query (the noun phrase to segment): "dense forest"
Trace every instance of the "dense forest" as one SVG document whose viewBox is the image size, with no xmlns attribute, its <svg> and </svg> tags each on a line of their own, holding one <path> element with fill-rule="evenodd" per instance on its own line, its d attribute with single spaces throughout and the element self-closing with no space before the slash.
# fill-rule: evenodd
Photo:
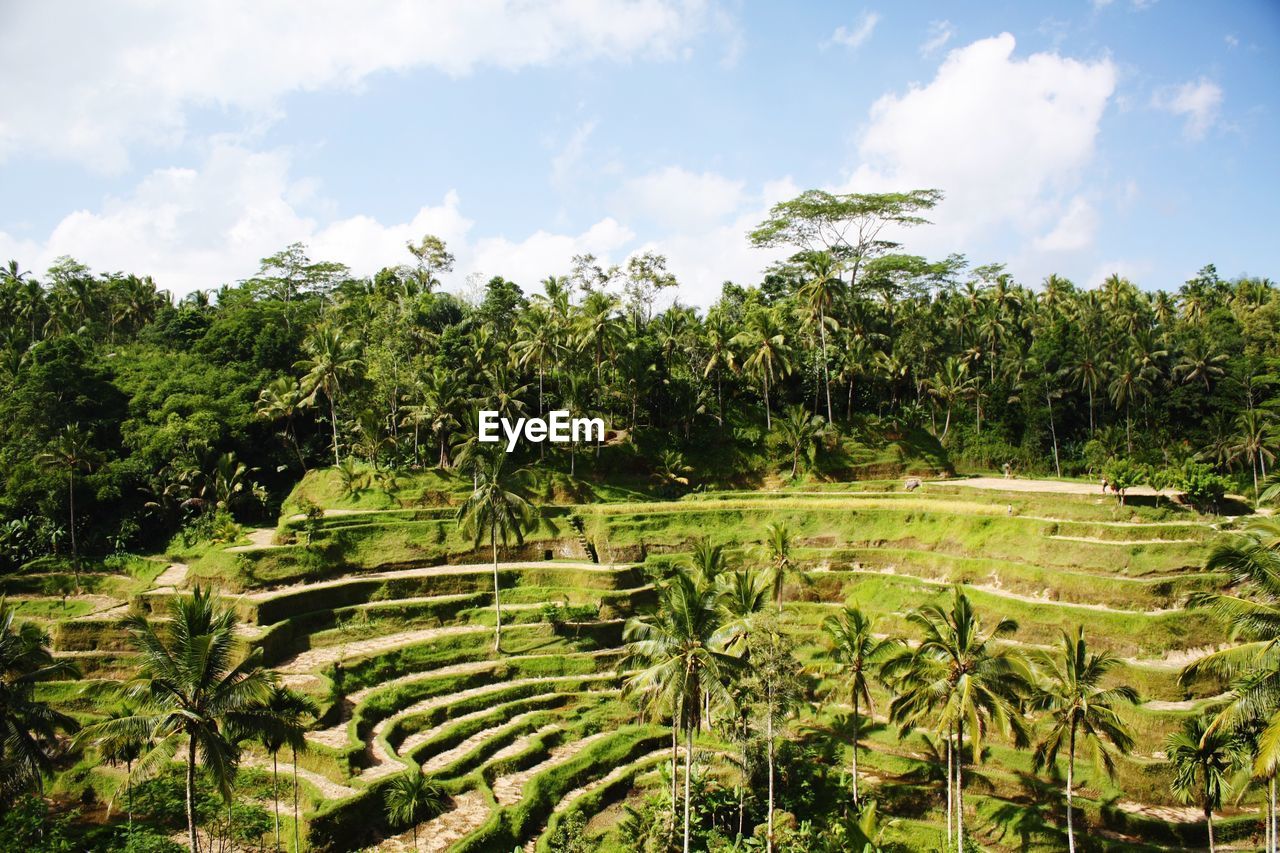
<svg viewBox="0 0 1280 853">
<path fill-rule="evenodd" d="M 1210 264 L 1185 283 L 1133 282 L 1116 275 L 1089 289 L 1049 272 L 1039 283 L 1017 282 L 1001 264 L 973 264 L 963 256 L 931 259 L 907 253 L 910 227 L 925 227 L 939 192 L 835 196 L 814 190 L 776 206 L 749 239 L 788 255 L 753 283 L 725 282 L 719 299 L 704 311 L 680 304 L 677 280 L 661 255 L 644 252 L 615 267 L 583 255 L 537 284 L 492 277 L 470 301 L 440 289 L 454 261 L 443 241 L 428 235 L 370 279 L 353 276 L 343 264 L 313 260 L 299 243 L 265 259 L 251 278 L 175 299 L 145 274 L 96 272 L 65 257 L 40 276 L 11 261 L 0 279 L 0 563 L 11 569 L 44 555 L 103 555 L 155 546 L 179 531 L 268 517 L 307 468 L 334 464 L 393 478 L 396 469 L 466 464 L 479 408 L 516 416 L 560 409 L 603 417 L 610 428 L 604 446 L 527 446 L 517 460 L 669 492 L 798 476 L 852 476 L 860 447 L 889 442 L 943 470 L 1004 467 L 1022 474 L 1107 475 L 1116 483 L 1173 482 L 1214 500 L 1226 490 L 1254 496 L 1275 463 L 1280 373 L 1280 289 L 1265 277 L 1224 280 Z"/>
</svg>

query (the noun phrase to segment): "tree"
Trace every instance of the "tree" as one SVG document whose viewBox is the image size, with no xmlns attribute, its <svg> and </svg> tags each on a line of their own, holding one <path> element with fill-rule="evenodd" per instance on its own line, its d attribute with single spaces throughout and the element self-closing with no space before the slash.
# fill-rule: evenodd
<svg viewBox="0 0 1280 853">
<path fill-rule="evenodd" d="M 969 735 L 972 760 L 981 761 L 983 735 L 994 727 L 1009 731 L 1016 746 L 1025 746 L 1029 739 L 1020 709 L 1032 693 L 1033 675 L 1024 657 L 998 642 L 1017 631 L 1016 621 L 1002 618 L 989 632 L 983 630 L 982 621 L 959 585 L 953 591 L 949 609 L 933 603 L 909 612 L 907 619 L 923 636 L 917 648 L 886 663 L 886 672 L 897 694 L 889 709 L 890 720 L 909 726 L 931 717 L 938 731 L 946 737 L 948 746 L 948 838 L 953 814 L 956 850 L 964 850 L 964 792 L 965 734 Z"/>
<path fill-rule="evenodd" d="M 43 776 L 51 771 L 54 759 L 60 752 L 58 732 L 74 733 L 79 728 L 75 719 L 54 709 L 35 697 L 35 685 L 43 681 L 79 678 L 79 672 L 73 664 L 65 660 L 55 660 L 50 649 L 51 638 L 37 623 L 17 620 L 15 609 L 0 596 L 0 804 L 7 807 L 18 795 L 42 789 Z"/>
<path fill-rule="evenodd" d="M 473 536 L 475 546 L 479 546 L 487 534 L 492 548 L 495 621 L 494 652 L 500 651 L 501 635 L 501 612 L 498 565 L 498 541 L 506 546 L 510 537 L 514 537 L 519 544 L 523 544 L 524 531 L 533 525 L 536 513 L 524 494 L 524 469 L 506 470 L 506 453 L 496 450 L 490 453 L 478 455 L 475 462 L 475 477 L 473 492 L 459 508 L 456 518 L 465 534 Z"/>
<path fill-rule="evenodd" d="M 1114 772 L 1114 762 L 1106 744 L 1125 754 L 1133 747 L 1133 736 L 1115 706 L 1120 703 L 1135 703 L 1138 699 L 1136 691 L 1126 686 L 1105 688 L 1101 685 L 1108 672 L 1119 663 L 1109 652 L 1089 652 L 1082 627 L 1077 626 L 1072 634 L 1063 631 L 1061 657 L 1040 653 L 1038 659 L 1049 679 L 1036 698 L 1037 707 L 1046 712 L 1050 725 L 1049 731 L 1036 746 L 1034 764 L 1037 770 L 1055 765 L 1059 753 L 1065 746 L 1067 754 L 1066 794 L 1068 846 L 1071 853 L 1075 851 L 1073 804 L 1074 771 L 1077 747 L 1081 742 L 1092 748 L 1096 763 L 1110 775 Z"/>
<path fill-rule="evenodd" d="M 111 765 L 125 764 L 126 770 L 125 782 L 128 825 L 132 832 L 133 816 L 133 765 L 152 744 L 148 738 L 140 736 L 135 732 L 126 732 L 116 737 L 101 737 L 94 743 L 102 760 Z M 107 719 L 117 719 L 132 716 L 135 712 L 127 705 L 109 711 Z"/>
<path fill-rule="evenodd" d="M 967 376 L 968 365 L 960 359 L 948 357 L 943 364 L 942 368 L 929 382 L 928 390 L 930 395 L 935 398 L 945 406 L 944 430 L 938 440 L 945 444 L 949 432 L 952 410 L 955 404 L 969 393 L 974 383 L 972 378 Z"/>
<path fill-rule="evenodd" d="M 304 347 L 309 357 L 296 363 L 295 368 L 306 372 L 299 381 L 306 395 L 303 401 L 305 405 L 313 405 L 317 395 L 323 393 L 328 403 L 335 466 L 341 462 L 338 435 L 337 401 L 343 382 L 363 364 L 358 356 L 359 350 L 357 342 L 347 338 L 342 329 L 335 326 L 326 326 L 315 330 L 306 340 Z"/>
<path fill-rule="evenodd" d="M 798 474 L 801 458 L 812 461 L 820 442 L 826 432 L 825 423 L 820 415 L 810 415 L 804 406 L 798 404 L 788 407 L 779 423 L 779 433 L 783 443 L 791 458 L 792 466 L 790 476 L 794 479 Z"/>
<path fill-rule="evenodd" d="M 306 463 L 301 451 L 294 425 L 294 419 L 302 408 L 307 395 L 302 392 L 298 383 L 291 378 L 282 376 L 275 379 L 260 391 L 255 411 L 259 417 L 269 421 L 284 421 L 283 437 L 293 450 L 303 471 L 307 470 Z"/>
<path fill-rule="evenodd" d="M 1103 470 L 1103 475 L 1107 483 L 1116 494 L 1120 504 L 1124 506 L 1127 490 L 1141 483 L 1147 478 L 1148 474 L 1146 467 L 1127 458 L 1116 458 L 1108 462 Z"/>
<path fill-rule="evenodd" d="M 737 661 L 723 650 L 725 638 L 717 590 L 682 571 L 678 571 L 658 589 L 660 607 L 652 616 L 630 618 L 624 629 L 628 665 L 636 667 L 636 671 L 626 679 L 625 692 L 640 696 L 649 712 L 671 713 L 673 730 L 672 805 L 675 809 L 675 755 L 674 739 L 676 730 L 683 731 L 685 743 L 683 851 L 690 851 L 691 785 L 691 767 L 694 733 L 701 725 L 705 696 L 712 704 L 726 704 L 731 700 L 725 684 Z"/>
<path fill-rule="evenodd" d="M 756 715 L 763 725 L 765 742 L 768 785 L 766 850 L 774 851 L 775 784 L 777 740 L 789 716 L 803 698 L 803 691 L 799 676 L 804 669 L 794 655 L 794 642 L 784 631 L 777 617 L 763 617 L 754 624 L 754 630 L 747 636 L 748 692 L 755 697 Z"/>
<path fill-rule="evenodd" d="M 95 455 L 90 445 L 88 435 L 76 424 L 66 426 L 49 447 L 36 461 L 49 470 L 64 470 L 68 475 L 68 490 L 69 532 L 76 594 L 80 592 L 80 564 L 76 533 L 75 498 L 75 472 L 90 470 Z"/>
<path fill-rule="evenodd" d="M 773 595 L 779 611 L 781 613 L 783 591 L 787 575 L 795 570 L 791 559 L 793 539 L 790 529 L 784 524 L 770 521 L 765 530 L 765 537 L 762 543 L 768 558 L 773 589 Z"/>
<path fill-rule="evenodd" d="M 138 675 L 124 686 L 124 694 L 137 706 L 135 713 L 87 726 L 83 737 L 93 740 L 148 739 L 154 744 L 139 760 L 137 772 L 145 776 L 166 766 L 186 740 L 186 805 L 189 846 L 194 853 L 199 853 L 195 809 L 195 780 L 198 750 L 201 765 L 209 772 L 225 800 L 231 799 L 231 784 L 238 758 L 235 733 L 255 730 L 262 706 L 271 695 L 272 674 L 261 666 L 261 647 L 240 656 L 234 611 L 218 604 L 212 594 L 197 587 L 191 597 L 176 598 L 169 607 L 169 621 L 158 628 L 142 615 L 132 615 L 125 620 L 132 646 L 139 654 Z"/>
<path fill-rule="evenodd" d="M 839 294 L 839 264 L 829 251 L 807 253 L 801 263 L 806 277 L 798 289 L 796 295 L 803 309 L 817 326 L 821 345 L 821 358 L 824 381 L 827 423 L 833 422 L 830 386 L 830 376 L 826 332 L 829 321 L 828 315 Z"/>
<path fill-rule="evenodd" d="M 869 713 L 874 713 L 874 704 L 870 690 L 871 682 L 878 672 L 878 668 L 904 645 L 898 637 L 877 637 L 874 631 L 874 620 L 864 615 L 859 609 L 848 607 L 839 615 L 828 616 L 822 624 L 831 644 L 832 655 L 836 662 L 835 672 L 840 680 L 840 692 L 846 695 L 852 707 L 852 748 L 851 781 L 853 798 L 856 805 L 860 801 L 858 785 L 858 753 L 861 728 L 860 713 L 864 705 Z"/>
<path fill-rule="evenodd" d="M 1182 730 L 1169 736 L 1165 750 L 1174 772 L 1173 789 L 1181 801 L 1198 805 L 1205 815 L 1210 853 L 1215 850 L 1213 813 L 1232 790 L 1230 778 L 1241 762 L 1242 748 L 1237 737 L 1221 728 L 1214 729 L 1204 716 L 1187 719 Z"/>
<path fill-rule="evenodd" d="M 281 684 L 273 684 L 265 702 L 249 711 L 255 729 L 254 734 L 272 758 L 272 792 L 274 805 L 276 849 L 280 849 L 280 829 L 278 775 L 278 753 L 286 746 L 290 748 L 293 771 L 294 849 L 300 850 L 298 834 L 298 802 L 297 753 L 307 749 L 305 734 L 309 721 L 317 717 L 319 713 L 318 705 L 309 697 Z"/>
<path fill-rule="evenodd" d="M 1244 461 L 1248 463 L 1252 473 L 1255 498 L 1259 496 L 1259 470 L 1263 481 L 1267 478 L 1267 463 L 1275 460 L 1275 452 L 1271 449 L 1275 436 L 1275 431 L 1271 423 L 1269 413 L 1259 409 L 1249 409 L 1240 413 L 1237 418 L 1238 432 L 1234 443 L 1229 449 L 1232 461 Z"/>
<path fill-rule="evenodd" d="M 758 309 L 748 316 L 745 330 L 734 337 L 732 343 L 744 349 L 743 369 L 757 377 L 762 385 L 762 392 L 766 410 L 766 429 L 771 429 L 770 386 L 776 376 L 784 376 L 791 371 L 791 348 L 774 312 L 766 309 Z"/>
<path fill-rule="evenodd" d="M 442 790 L 430 781 L 420 768 L 414 767 L 408 771 L 395 777 L 386 791 L 386 812 L 388 820 L 398 825 L 410 824 L 412 827 L 414 850 L 417 851 L 417 833 L 418 823 L 426 817 L 434 815 L 442 811 L 447 800 Z"/>
</svg>

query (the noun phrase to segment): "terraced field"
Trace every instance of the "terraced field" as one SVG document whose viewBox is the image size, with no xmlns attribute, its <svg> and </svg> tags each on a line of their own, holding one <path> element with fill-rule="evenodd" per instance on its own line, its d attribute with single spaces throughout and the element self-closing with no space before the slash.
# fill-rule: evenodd
<svg viewBox="0 0 1280 853">
<path fill-rule="evenodd" d="M 383 798 L 389 781 L 417 764 L 451 796 L 446 811 L 417 827 L 420 850 L 549 850 L 551 834 L 574 811 L 589 817 L 587 832 L 599 849 L 619 849 L 622 806 L 666 785 L 661 770 L 671 758 L 670 730 L 647 722 L 620 695 L 624 619 L 653 604 L 652 580 L 702 536 L 729 544 L 738 563 L 757 566 L 764 559 L 754 546 L 768 522 L 786 523 L 797 538 L 804 577 L 786 589 L 787 620 L 819 682 L 829 674 L 830 662 L 818 628 L 823 616 L 848 603 L 881 616 L 881 630 L 907 633 L 904 611 L 948 595 L 950 584 L 965 584 L 983 618 L 1013 617 L 1020 627 L 1012 641 L 1029 649 L 1047 647 L 1069 626 L 1084 624 L 1090 642 L 1125 659 L 1111 677 L 1138 690 L 1142 702 L 1124 711 L 1141 748 L 1120 760 L 1114 780 L 1078 764 L 1079 805 L 1100 845 L 1177 849 L 1202 838 L 1197 812 L 1174 801 L 1159 745 L 1188 716 L 1213 705 L 1222 686 L 1178 687 L 1179 667 L 1224 640 L 1220 627 L 1205 614 L 1180 607 L 1187 594 L 1222 581 L 1201 571 L 1207 541 L 1232 522 L 1161 504 L 1122 508 L 1103 496 L 969 489 L 933 482 L 912 495 L 884 484 L 798 493 L 715 493 L 676 502 L 615 502 L 544 506 L 539 526 L 501 562 L 503 636 L 501 653 L 493 652 L 492 570 L 459 538 L 450 507 L 363 512 L 334 507 L 316 524 L 288 514 L 276 530 L 160 568 L 128 595 L 99 594 L 88 611 L 63 619 L 39 582 L 28 579 L 22 603 L 28 614 L 54 622 L 57 653 L 76 658 L 90 677 L 114 678 L 130 668 L 120 621 L 127 605 L 159 613 L 164 600 L 197 583 L 216 585 L 246 622 L 245 636 L 289 684 L 314 696 L 323 708 L 302 762 L 303 836 L 315 850 L 411 850 L 411 833 L 386 825 Z M 886 835 L 912 849 L 940 848 L 945 804 L 941 783 L 922 780 L 923 745 L 882 726 L 871 735 L 861 761 L 868 782 L 896 820 Z M 981 773 L 985 784 L 969 798 L 977 840 L 995 850 L 1043 844 L 1008 833 L 1001 811 L 1054 795 L 1055 786 L 1032 776 L 1030 754 L 995 739 Z M 1219 839 L 1246 839 L 1260 828 L 1247 798 L 1219 824 Z M 709 731 L 699 749 L 725 750 Z M 64 685 L 42 686 L 50 696 L 70 696 Z M 891 698 L 879 690 L 877 713 Z"/>
</svg>

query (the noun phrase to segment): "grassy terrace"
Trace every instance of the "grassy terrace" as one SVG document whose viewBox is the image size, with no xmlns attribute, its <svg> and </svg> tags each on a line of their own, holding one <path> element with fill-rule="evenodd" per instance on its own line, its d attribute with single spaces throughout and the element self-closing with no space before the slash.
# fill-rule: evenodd
<svg viewBox="0 0 1280 853">
<path fill-rule="evenodd" d="M 588 835 L 600 849 L 620 849 L 621 806 L 662 790 L 669 731 L 647 725 L 619 692 L 623 619 L 654 604 L 652 582 L 703 536 L 727 545 L 737 565 L 760 566 L 765 525 L 781 522 L 794 532 L 802 577 L 786 587 L 789 629 L 799 641 L 798 654 L 820 684 L 831 685 L 831 660 L 820 631 L 822 618 L 847 604 L 878 616 L 881 631 L 907 631 L 901 614 L 922 603 L 945 600 L 951 584 L 962 583 L 983 619 L 1016 618 L 1020 628 L 1009 641 L 1031 652 L 1053 646 L 1067 627 L 1084 624 L 1091 644 L 1123 658 L 1109 680 L 1134 686 L 1142 702 L 1121 712 L 1141 743 L 1158 745 L 1187 718 L 1214 704 L 1221 685 L 1203 684 L 1188 692 L 1177 684 L 1178 667 L 1196 650 L 1224 642 L 1221 627 L 1204 613 L 1181 609 L 1187 594 L 1219 586 L 1223 578 L 1200 570 L 1208 543 L 1224 522 L 1165 505 L 1122 507 L 1101 496 L 991 493 L 943 483 L 907 494 L 888 481 L 780 491 L 700 494 L 680 501 L 647 501 L 621 490 L 597 490 L 589 503 L 567 483 L 543 484 L 553 498 L 523 547 L 506 549 L 499 574 L 505 630 L 501 655 L 492 651 L 492 571 L 452 521 L 458 490 L 422 477 L 394 499 L 380 493 L 341 498 L 328 473 L 309 476 L 294 494 L 268 547 L 204 547 L 169 555 L 189 566 L 178 590 L 148 590 L 162 563 L 149 564 L 138 581 L 111 590 L 136 608 L 157 610 L 165 598 L 195 584 L 215 584 L 249 625 L 245 640 L 262 647 L 268 662 L 321 703 L 322 713 L 302 760 L 310 803 L 303 827 L 314 844 L 345 851 L 395 834 L 382 811 L 387 784 L 408 766 L 420 766 L 453 797 L 452 806 L 418 828 L 453 839 L 449 850 L 551 849 L 551 837 L 572 812 L 588 817 Z M 1078 765 L 1081 806 L 1104 849 L 1141 838 L 1152 849 L 1175 848 L 1198 839 L 1198 826 L 1136 813 L 1130 804 L 1176 808 L 1166 764 L 1150 750 L 1120 759 L 1114 779 Z M 935 845 L 945 809 L 940 783 L 928 782 L 920 745 L 880 726 L 867 740 L 861 764 L 896 821 L 888 837 L 910 847 Z M 1031 774 L 1030 754 L 992 736 L 970 804 L 980 841 L 994 849 L 1052 849 L 1054 835 L 1025 839 L 1007 834 L 1005 815 L 1034 796 L 1056 802 L 1060 789 Z M 90 672 L 117 673 L 128 666 L 118 610 L 90 620 L 86 603 L 36 592 L 23 600 L 24 612 L 53 626 L 57 652 L 76 656 Z M 86 721 L 104 712 L 92 684 L 42 684 L 39 692 Z M 292 516 L 304 497 L 338 510 L 311 524 Z M 1222 820 L 1222 837 L 1246 835 L 1257 822 L 1245 814 Z M 573 526 L 576 518 L 605 563 L 591 563 Z M 832 746 L 834 767 L 848 764 L 847 743 Z M 892 698 L 878 685 L 872 691 L 878 710 Z M 48 584 L 32 576 L 17 585 L 42 590 Z M 707 749 L 728 749 L 706 735 Z"/>
</svg>

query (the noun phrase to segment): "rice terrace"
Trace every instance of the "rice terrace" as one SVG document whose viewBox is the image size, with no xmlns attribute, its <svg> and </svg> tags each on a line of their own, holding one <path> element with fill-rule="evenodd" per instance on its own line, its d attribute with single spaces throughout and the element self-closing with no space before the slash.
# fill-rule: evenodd
<svg viewBox="0 0 1280 853">
<path fill-rule="evenodd" d="M 865 4 L 647 0 L 147 2 L 7 0 L 0 11 L 0 467 L 0 853 L 1003 853 L 1280 850 L 1280 283 L 1280 170 L 1280 6 L 1267 0 Z"/>
</svg>

